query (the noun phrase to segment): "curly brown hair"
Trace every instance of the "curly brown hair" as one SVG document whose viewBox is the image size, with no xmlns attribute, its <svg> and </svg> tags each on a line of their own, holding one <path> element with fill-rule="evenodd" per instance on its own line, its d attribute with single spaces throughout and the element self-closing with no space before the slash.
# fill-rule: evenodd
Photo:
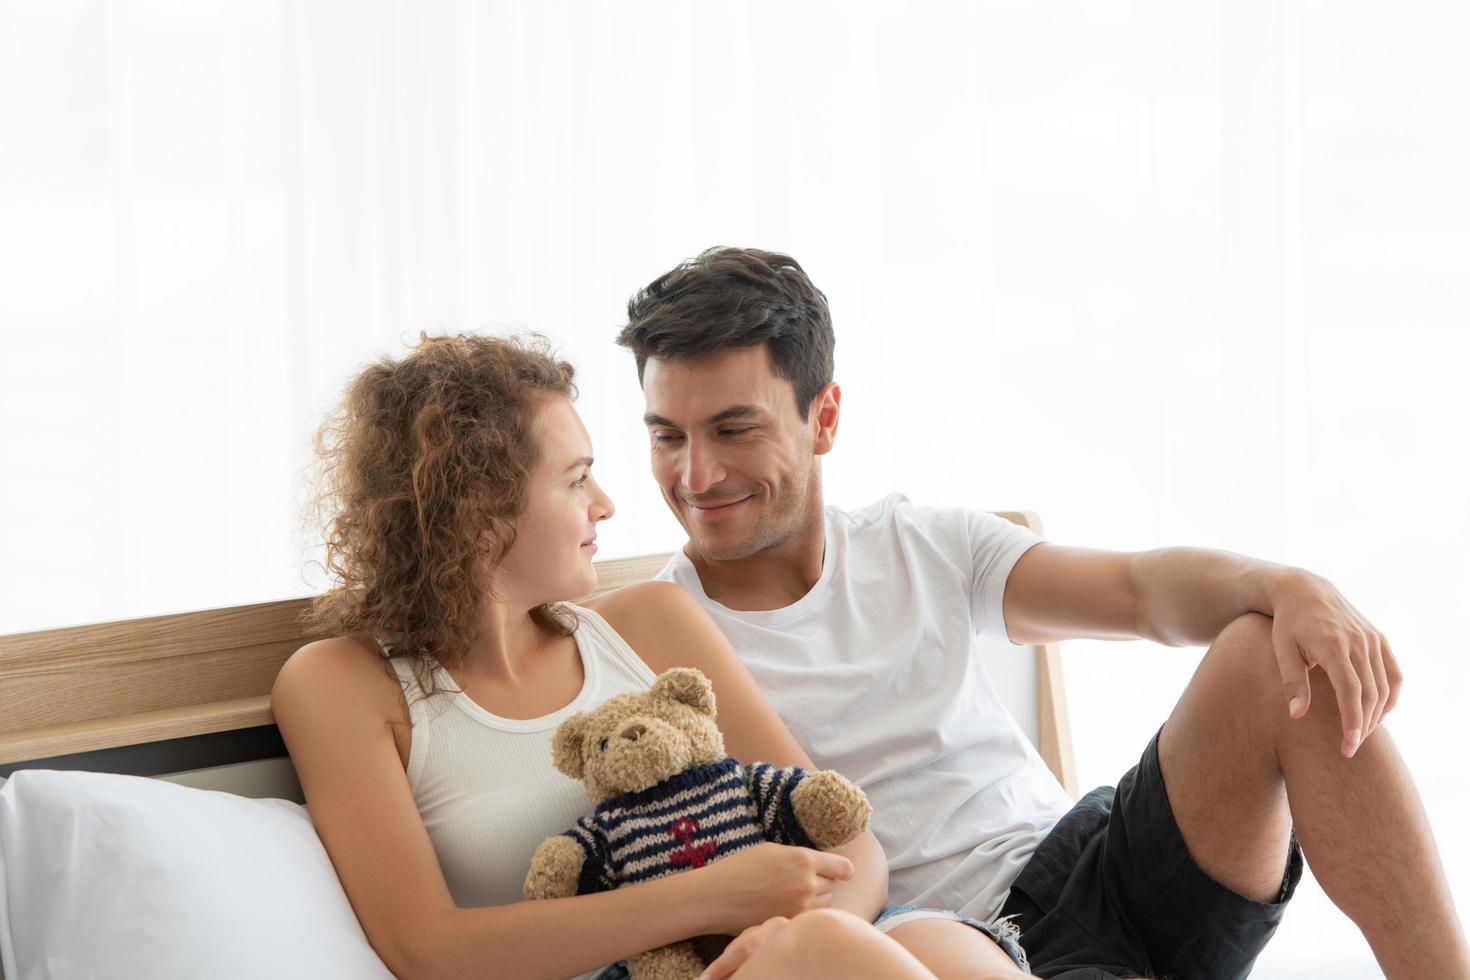
<svg viewBox="0 0 1470 980">
<path fill-rule="evenodd" d="M 313 601 L 302 622 L 313 635 L 345 634 L 380 643 L 390 657 L 410 657 L 422 668 L 430 656 L 447 668 L 461 665 L 488 596 L 488 577 L 515 539 L 515 519 L 527 506 L 529 478 L 540 456 L 532 430 L 538 407 L 550 396 L 575 397 L 574 367 L 555 357 L 544 337 L 432 336 L 423 333 L 408 355 L 398 361 L 386 356 L 365 367 L 349 384 L 344 399 L 315 434 L 316 488 L 310 505 L 325 533 L 324 569 L 336 584 Z M 556 633 L 568 636 L 576 625 L 561 607 L 551 603 L 532 610 L 532 619 Z"/>
</svg>

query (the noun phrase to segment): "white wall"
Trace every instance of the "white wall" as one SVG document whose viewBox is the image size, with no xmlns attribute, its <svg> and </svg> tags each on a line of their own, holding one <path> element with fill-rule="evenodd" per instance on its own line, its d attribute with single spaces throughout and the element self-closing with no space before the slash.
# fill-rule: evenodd
<svg viewBox="0 0 1470 980">
<path fill-rule="evenodd" d="M 832 299 L 846 415 L 827 473 L 830 499 L 855 506 L 896 488 L 924 501 L 1037 508 L 1057 542 L 1131 550 L 1187 542 L 1303 564 L 1328 576 L 1389 635 L 1409 678 L 1391 726 L 1419 781 L 1463 910 L 1470 907 L 1470 843 L 1451 834 L 1470 801 L 1458 715 L 1469 679 L 1458 611 L 1470 580 L 1470 470 L 1466 450 L 1470 232 L 1470 64 L 1462 55 L 1470 15 L 1454 4 L 1200 3 L 440 3 L 0 2 L 0 507 L 5 516 L 0 633 L 275 598 L 316 590 L 312 539 L 297 527 L 308 434 L 356 366 L 426 329 L 542 329 L 577 362 L 602 479 L 620 508 L 602 536 L 605 557 L 673 547 L 680 538 L 645 473 L 641 405 L 628 355 L 611 345 L 628 294 L 676 261 L 714 243 L 761 245 L 793 252 Z M 1082 782 L 1111 782 L 1128 766 L 1187 681 L 1201 651 L 1076 642 L 1065 649 Z M 1317 892 L 1294 907 L 1271 957 L 1361 951 L 1361 941 Z"/>
</svg>

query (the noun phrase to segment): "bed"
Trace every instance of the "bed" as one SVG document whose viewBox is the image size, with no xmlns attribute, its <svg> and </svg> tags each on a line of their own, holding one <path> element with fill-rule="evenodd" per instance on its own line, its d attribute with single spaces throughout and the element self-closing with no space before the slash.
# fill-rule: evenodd
<svg viewBox="0 0 1470 980">
<path fill-rule="evenodd" d="M 298 623 L 309 597 L 0 637 L 0 920 L 0 979 L 23 980 L 52 975 L 133 976 L 387 976 L 360 931 L 310 824 L 303 795 L 270 713 L 269 690 L 282 662 L 307 639 Z M 1077 786 L 1058 648 L 987 644 L 982 653 L 999 693 L 1052 771 L 1075 797 Z M 598 562 L 599 592 L 647 579 L 664 565 L 667 554 Z M 1041 533 L 1039 518 L 1029 512 L 996 513 Z"/>
</svg>

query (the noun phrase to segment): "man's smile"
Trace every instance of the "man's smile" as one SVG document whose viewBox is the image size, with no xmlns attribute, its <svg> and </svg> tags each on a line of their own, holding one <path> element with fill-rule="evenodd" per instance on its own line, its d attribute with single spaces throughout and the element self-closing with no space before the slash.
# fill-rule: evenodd
<svg viewBox="0 0 1470 980">
<path fill-rule="evenodd" d="M 690 508 L 702 515 L 712 515 L 725 512 L 752 498 L 755 495 L 749 495 L 735 500 L 722 503 L 714 502 L 704 502 L 684 501 Z"/>
</svg>

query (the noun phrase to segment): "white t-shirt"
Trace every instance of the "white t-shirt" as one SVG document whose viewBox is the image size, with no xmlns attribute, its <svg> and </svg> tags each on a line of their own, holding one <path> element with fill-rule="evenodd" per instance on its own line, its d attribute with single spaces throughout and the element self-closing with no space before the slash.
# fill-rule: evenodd
<svg viewBox="0 0 1470 980">
<path fill-rule="evenodd" d="M 1001 607 L 1006 579 L 1019 556 L 1041 540 L 1027 530 L 990 513 L 917 506 L 895 493 L 856 513 L 828 507 L 822 576 L 805 596 L 782 610 L 735 612 L 708 598 L 689 559 L 679 551 L 658 576 L 682 585 L 704 604 L 752 673 L 766 696 L 818 767 L 838 770 L 863 788 L 873 806 L 872 828 L 890 860 L 890 901 L 942 907 L 988 921 L 997 915 L 1011 885 L 1038 844 L 1073 803 L 1000 701 L 974 648 L 976 634 L 1008 642 Z"/>
</svg>

